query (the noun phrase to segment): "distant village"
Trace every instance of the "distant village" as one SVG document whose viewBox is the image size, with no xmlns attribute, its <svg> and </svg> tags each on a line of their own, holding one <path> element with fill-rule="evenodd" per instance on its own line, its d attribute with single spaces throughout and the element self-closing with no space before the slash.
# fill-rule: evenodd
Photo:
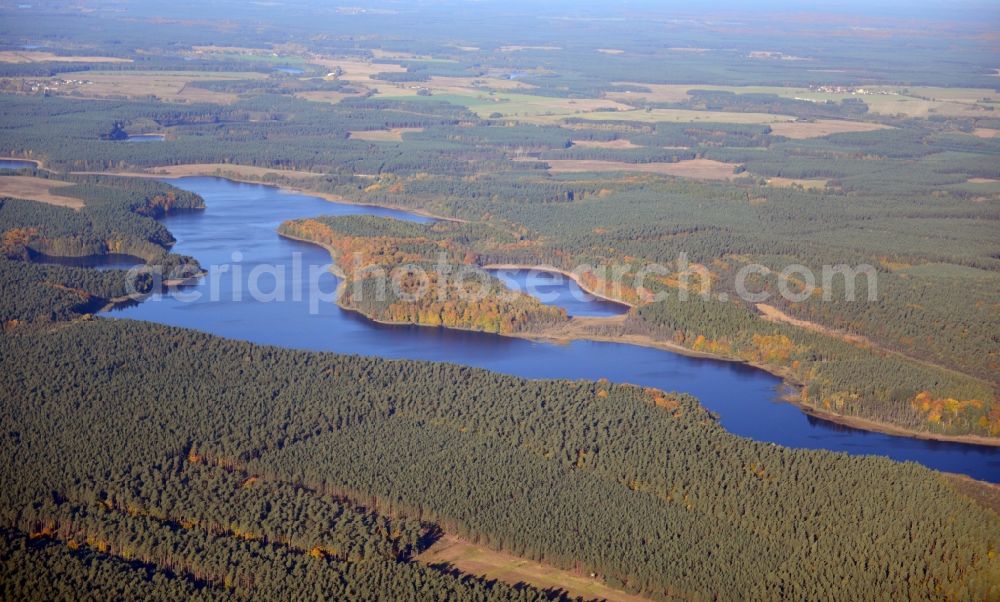
<svg viewBox="0 0 1000 602">
<path fill-rule="evenodd" d="M 9 80 L 4 88 L 10 91 L 34 94 L 43 94 L 47 92 L 58 92 L 84 85 L 91 85 L 95 83 L 89 80 L 75 79 L 47 79 L 25 80 L 16 81 L 14 80 Z"/>
<path fill-rule="evenodd" d="M 810 86 L 810 90 L 814 92 L 859 95 L 888 95 L 895 96 L 900 95 L 898 91 L 882 89 L 867 89 L 862 87 L 858 87 L 834 85 L 825 85 L 821 86 Z"/>
</svg>

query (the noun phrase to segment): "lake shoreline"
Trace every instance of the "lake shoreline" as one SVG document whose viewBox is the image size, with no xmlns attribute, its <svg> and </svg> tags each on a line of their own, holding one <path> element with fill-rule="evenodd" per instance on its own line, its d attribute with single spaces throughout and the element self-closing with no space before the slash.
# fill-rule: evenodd
<svg viewBox="0 0 1000 602">
<path fill-rule="evenodd" d="M 656 349 L 690 357 L 743 364 L 761 370 L 781 379 L 784 384 L 801 390 L 802 384 L 796 381 L 783 371 L 767 365 L 738 358 L 691 350 L 678 344 L 652 338 L 647 335 L 627 334 L 619 336 L 606 336 L 583 332 L 578 334 L 556 334 L 542 331 L 499 335 L 560 343 L 569 343 L 575 340 L 586 340 L 600 342 L 621 343 Z M 784 395 L 782 400 L 798 408 L 804 413 L 817 419 L 863 431 L 944 443 L 957 443 L 990 447 L 1000 447 L 1000 438 L 991 438 L 978 435 L 946 435 L 909 429 L 860 417 L 835 414 L 801 402 L 796 396 Z M 583 318 L 587 320 L 601 320 L 610 324 L 616 318 Z"/>
<path fill-rule="evenodd" d="M 539 341 L 570 342 L 574 340 L 589 340 L 599 342 L 624 342 L 642 347 L 653 348 L 691 357 L 741 363 L 757 368 L 779 378 L 786 384 L 801 388 L 801 383 L 795 382 L 787 373 L 775 367 L 761 365 L 741 359 L 694 351 L 673 343 L 662 341 L 643 335 L 604 336 L 593 334 L 554 335 L 542 332 L 526 333 L 498 335 Z M 821 420 L 864 431 L 931 441 L 968 444 L 989 447 L 1000 447 L 1000 438 L 993 438 L 976 435 L 945 435 L 907 429 L 898 426 L 855 417 L 830 413 L 805 404 L 797 399 L 785 399 L 804 413 Z M 269 186 L 282 190 L 316 197 L 331 202 L 403 211 L 442 221 L 467 222 L 467 220 L 436 215 L 426 211 L 403 207 L 350 201 L 337 195 L 246 178 L 242 178 L 210 173 L 173 176 L 140 172 L 91 172 L 100 174 L 165 179 L 177 179 L 185 177 L 216 177 L 236 182 Z M 631 307 L 635 305 L 606 297 L 587 289 L 573 274 L 557 269 L 544 269 L 541 271 L 553 271 L 571 278 L 586 292 L 600 298 Z M 289 239 L 317 245 L 327 250 L 337 271 L 333 273 L 344 280 L 331 248 L 317 242 L 280 234 Z M 539 267 L 521 264 L 488 264 L 488 269 L 540 269 Z M 352 311 L 374 322 L 389 325 L 427 325 L 385 322 L 373 319 L 354 309 L 341 306 L 345 310 Z M 473 332 L 484 332 L 469 329 L 451 328 Z M 341 291 L 338 286 L 338 306 Z"/>
<path fill-rule="evenodd" d="M 587 326 L 615 325 L 623 322 L 626 315 L 607 317 L 572 317 L 565 324 L 540 330 L 500 334 L 467 328 L 382 320 L 370 317 L 359 310 L 341 303 L 341 291 L 346 282 L 343 271 L 337 264 L 336 254 L 332 247 L 315 241 L 281 233 L 283 237 L 321 247 L 330 253 L 332 272 L 341 279 L 337 292 L 337 304 L 341 309 L 357 314 L 374 323 L 395 326 L 417 326 L 427 328 L 441 328 L 535 341 L 567 344 L 577 340 L 586 341 L 626 344 L 655 349 L 689 357 L 744 364 L 756 368 L 781 379 L 784 384 L 800 389 L 802 385 L 778 368 L 739 358 L 692 350 L 678 344 L 639 334 L 601 335 L 584 330 Z M 978 435 L 947 435 L 907 429 L 903 427 L 854 416 L 847 416 L 825 411 L 803 403 L 797 397 L 785 395 L 782 399 L 811 417 L 835 424 L 863 431 L 944 443 L 956 443 L 996 448 L 1000 447 L 1000 438 L 991 438 Z M 573 279 L 573 275 L 561 270 L 514 264 L 489 264 L 481 269 L 532 269 L 559 273 Z M 598 295 L 588 290 L 577 282 L 588 293 L 615 303 L 621 302 Z"/>
<path fill-rule="evenodd" d="M 34 163 L 37 169 L 43 168 L 43 163 L 39 160 L 20 157 L 6 156 L 0 156 L 0 161 L 10 161 L 27 162 Z"/>
<path fill-rule="evenodd" d="M 817 408 L 792 401 L 796 405 L 805 413 L 815 418 L 860 430 L 895 436 L 903 436 L 928 441 L 947 443 L 957 443 L 996 448 L 1000 447 L 1000 438 L 994 438 L 978 435 L 944 435 L 922 431 L 914 431 L 905 428 L 860 417 L 835 414 Z"/>
<path fill-rule="evenodd" d="M 100 175 L 173 180 L 191 177 L 212 177 L 224 179 L 234 182 L 269 186 L 284 192 L 311 196 L 332 202 L 350 205 L 392 210 L 410 213 L 435 220 L 459 223 L 469 223 L 465 219 L 440 215 L 422 209 L 396 205 L 371 203 L 352 200 L 337 194 L 314 190 L 299 186 L 282 183 L 270 182 L 263 179 L 254 179 L 235 172 L 228 172 L 221 170 L 208 170 L 200 171 L 196 170 L 186 174 L 159 174 L 150 172 L 134 171 L 115 172 L 111 171 L 87 171 L 71 172 L 72 175 Z M 170 167 L 184 167 L 180 165 L 152 168 L 150 169 L 166 169 Z M 281 170 L 274 170 L 270 172 L 281 176 Z M 321 177 L 326 174 L 315 173 L 315 177 Z M 243 167 L 234 164 L 235 168 Z"/>
<path fill-rule="evenodd" d="M 186 286 L 197 284 L 201 279 L 208 275 L 208 271 L 202 268 L 198 273 L 181 278 L 175 278 L 164 280 L 161 284 L 162 292 L 166 292 L 175 287 Z M 104 313 L 132 303 L 143 303 L 147 297 L 153 292 L 142 294 L 138 300 L 130 295 L 128 295 L 106 299 L 106 304 L 96 313 Z"/>
</svg>

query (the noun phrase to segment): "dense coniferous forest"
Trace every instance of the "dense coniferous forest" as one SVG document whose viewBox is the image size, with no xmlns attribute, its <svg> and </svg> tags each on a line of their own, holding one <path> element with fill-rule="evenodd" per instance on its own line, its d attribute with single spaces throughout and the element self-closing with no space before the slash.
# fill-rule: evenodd
<svg viewBox="0 0 1000 602">
<path fill-rule="evenodd" d="M 55 265 L 46 265 L 0 259 L 0 284 L 3 288 L 4 303 L 0 312 L 0 322 L 5 330 L 25 325 L 41 326 L 96 312 L 112 301 L 129 296 L 133 292 L 143 294 L 151 291 L 154 282 L 149 274 L 140 275 L 129 283 L 127 272 L 120 270 L 97 271 L 92 269 Z"/>
<path fill-rule="evenodd" d="M 23 393 L 9 402 L 18 422 L 4 425 L 8 464 L 2 513 L 12 529 L 67 542 L 107 559 L 137 559 L 189 575 L 182 580 L 213 579 L 239 592 L 241 579 L 254 574 L 261 588 L 269 581 L 265 559 L 259 571 L 239 559 L 245 554 L 299 555 L 303 573 L 297 588 L 330 587 L 326 574 L 351 571 L 352 554 L 394 557 L 385 570 L 420 570 L 394 566 L 420 545 L 428 522 L 491 546 L 566 567 L 582 566 L 625 588 L 658 596 L 714 592 L 724 596 L 819 596 L 826 584 L 849 580 L 860 600 L 877 594 L 932 599 L 941 591 L 988 598 L 996 577 L 987 558 L 997 539 L 995 515 L 956 493 L 939 474 L 882 459 L 783 449 L 727 435 L 692 398 L 625 386 L 586 382 L 528 381 L 455 366 L 374 360 L 266 348 L 148 324 L 103 319 L 79 323 L 41 336 L 7 335 L 3 341 L 3 387 Z M 308 552 L 316 548 L 332 571 L 309 570 Z M 308 519 L 269 519 L 271 512 L 295 514 L 297 506 Z M 190 557 L 179 551 L 196 544 L 212 551 Z M 397 527 L 371 513 L 409 517 Z M 337 506 L 344 497 L 369 510 Z M 36 470 L 19 470 L 28 461 Z"/>
<path fill-rule="evenodd" d="M 697 351 L 738 358 L 760 365 L 778 366 L 785 377 L 802 384 L 799 399 L 804 405 L 827 412 L 875 419 L 917 428 L 930 424 L 936 432 L 982 432 L 992 434 L 1000 432 L 1000 417 L 995 406 L 984 401 L 992 398 L 992 388 L 982 381 L 919 365 L 884 351 L 802 330 L 789 325 L 769 323 L 756 318 L 752 312 L 736 304 L 694 298 L 683 301 L 673 298 L 639 307 L 623 327 L 624 331 L 643 334 L 652 333 Z"/>
<path fill-rule="evenodd" d="M 196 195 L 153 180 L 99 176 L 76 176 L 71 186 L 60 188 L 60 194 L 81 199 L 86 205 L 79 211 L 38 202 L 15 199 L 0 199 L 0 230 L 3 234 L 2 251 L 7 258 L 31 259 L 33 255 L 46 255 L 58 257 L 80 257 L 114 253 L 137 256 L 150 262 L 189 263 L 198 266 L 194 258 L 166 257 L 175 240 L 168 230 L 154 219 L 173 211 L 204 209 L 203 200 Z"/>
</svg>

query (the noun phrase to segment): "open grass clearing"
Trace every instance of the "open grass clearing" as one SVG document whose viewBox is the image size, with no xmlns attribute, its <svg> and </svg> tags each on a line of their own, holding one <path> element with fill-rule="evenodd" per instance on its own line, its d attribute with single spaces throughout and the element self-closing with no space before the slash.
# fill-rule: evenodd
<svg viewBox="0 0 1000 602">
<path fill-rule="evenodd" d="M 617 139 L 608 141 L 588 140 L 572 140 L 572 145 L 577 147 L 584 148 L 615 149 L 629 149 L 640 148 L 640 146 L 633 143 L 629 140 L 625 139 Z"/>
<path fill-rule="evenodd" d="M 801 179 L 777 177 L 767 178 L 767 184 L 770 186 L 785 188 L 800 186 L 808 190 L 823 190 L 827 185 L 829 180 L 823 179 Z"/>
<path fill-rule="evenodd" d="M 0 180 L 0 196 L 31 200 L 73 209 L 79 209 L 84 206 L 84 202 L 78 198 L 58 194 L 58 189 L 75 185 L 70 182 L 26 176 L 2 176 Z"/>
<path fill-rule="evenodd" d="M 997 200 L 998 195 L 1000 195 L 1000 179 L 986 178 L 977 177 L 969 179 L 965 182 L 953 185 L 948 188 L 967 192 L 980 195 L 986 195 L 993 200 Z M 980 201 L 984 201 L 988 198 L 978 197 L 974 200 Z"/>
<path fill-rule="evenodd" d="M 394 142 L 402 141 L 404 134 L 408 132 L 419 132 L 424 130 L 420 127 L 410 128 L 403 127 L 384 130 L 350 131 L 350 139 L 369 141 Z"/>
<path fill-rule="evenodd" d="M 238 95 L 199 88 L 191 84 L 200 81 L 252 79 L 264 78 L 264 74 L 250 72 L 147 71 L 108 72 L 89 71 L 64 73 L 48 78 L 48 84 L 56 93 L 87 98 L 146 98 L 152 96 L 168 102 L 206 102 L 227 104 L 237 100 Z"/>
<path fill-rule="evenodd" d="M 429 101 L 443 101 L 466 107 L 481 117 L 488 117 L 498 114 L 503 118 L 536 123 L 553 123 L 570 116 L 582 116 L 599 109 L 609 110 L 613 113 L 629 108 L 615 101 L 599 99 L 577 99 L 546 97 L 512 92 L 490 92 L 482 90 L 463 91 L 425 96 L 416 96 L 416 92 L 397 94 L 395 89 L 389 88 L 377 97 L 388 99 L 425 99 Z"/>
<path fill-rule="evenodd" d="M 976 128 L 970 133 L 974 136 L 981 138 L 989 139 L 994 138 L 1000 137 L 1000 130 L 996 129 L 988 128 Z"/>
<path fill-rule="evenodd" d="M 358 92 L 352 93 L 337 91 L 308 91 L 306 92 L 295 93 L 295 97 L 316 102 L 324 102 L 332 104 L 336 104 L 347 98 L 360 97 L 361 93 Z"/>
<path fill-rule="evenodd" d="M 771 124 L 772 134 L 795 139 L 803 139 L 821 137 L 833 134 L 875 131 L 888 128 L 888 126 L 874 123 L 840 120 L 817 120 L 813 121 L 803 121 L 779 122 Z"/>
<path fill-rule="evenodd" d="M 876 95 L 863 97 L 871 112 L 886 115 L 901 115 L 906 117 L 927 118 L 935 115 L 949 117 L 992 117 L 990 108 L 1000 101 L 995 91 L 989 90 L 965 89 L 965 93 L 959 92 L 955 94 L 942 94 L 938 97 L 920 97 L 900 94 L 896 96 Z M 928 88 L 927 91 L 932 92 L 936 90 L 951 90 L 946 88 Z M 976 99 L 992 98 L 989 102 L 980 102 Z M 971 99 L 968 95 L 971 91 L 973 95 L 982 94 Z"/>
<path fill-rule="evenodd" d="M 432 91 L 438 90 L 443 92 L 479 94 L 485 91 L 495 90 L 502 91 L 518 91 L 533 90 L 535 86 L 522 81 L 498 77 L 465 77 L 443 76 L 432 76 L 429 81 L 422 84 Z"/>
<path fill-rule="evenodd" d="M 571 596 L 590 600 L 594 599 L 627 602 L 638 602 L 646 599 L 625 592 L 613 589 L 596 578 L 577 574 L 515 556 L 472 543 L 451 535 L 446 535 L 416 558 L 419 562 L 429 565 L 444 563 L 449 564 L 463 573 L 494 579 L 510 584 L 525 583 L 544 589 L 552 588 L 564 590 Z"/>
<path fill-rule="evenodd" d="M 623 172 L 646 173 L 704 180 L 725 180 L 733 177 L 736 165 L 707 159 L 694 159 L 672 163 L 630 163 L 600 160 L 544 160 L 549 166 L 548 171 L 553 174 L 572 173 Z"/>
<path fill-rule="evenodd" d="M 648 110 L 630 109 L 626 108 L 615 111 L 597 111 L 579 115 L 580 118 L 597 121 L 617 120 L 649 123 L 662 122 L 685 123 L 720 123 L 743 124 L 771 124 L 784 121 L 791 121 L 796 118 L 789 115 L 719 111 L 706 111 L 682 109 L 658 109 Z"/>
<path fill-rule="evenodd" d="M 856 97 L 854 95 L 820 92 L 804 87 L 758 86 L 729 86 L 701 84 L 655 84 L 635 82 L 615 82 L 616 86 L 627 88 L 631 86 L 635 90 L 606 93 L 607 97 L 625 101 L 630 100 L 640 100 L 652 102 L 683 102 L 690 99 L 690 91 L 695 90 L 722 91 L 737 94 L 771 94 L 784 98 L 789 98 L 823 102 L 830 100 L 838 101 L 844 98 Z M 648 92 L 642 90 L 644 87 Z"/>
<path fill-rule="evenodd" d="M 192 47 L 192 51 L 186 55 L 201 59 L 208 58 L 221 60 L 283 64 L 298 64 L 302 65 L 306 63 L 304 47 L 294 44 L 282 44 L 266 48 L 259 48 L 228 46 L 218 46 L 208 45 Z"/>
<path fill-rule="evenodd" d="M 483 77 L 477 78 L 467 77 L 434 76 L 425 82 L 413 82 L 397 83 L 377 81 L 373 83 L 369 81 L 369 86 L 378 88 L 377 97 L 385 98 L 414 97 L 423 89 L 429 90 L 434 96 L 446 96 L 467 97 L 471 99 L 499 94 L 506 97 L 509 91 L 528 91 L 536 87 L 524 82 L 495 77 Z M 462 101 L 455 104 L 463 104 L 470 101 Z"/>
<path fill-rule="evenodd" d="M 379 73 L 404 73 L 407 69 L 398 64 L 387 62 L 374 62 L 354 57 L 343 57 L 313 56 L 306 59 L 309 63 L 321 66 L 330 73 L 334 73 L 339 70 L 339 74 L 335 79 L 369 86 L 382 84 L 370 77 Z M 385 85 L 391 85 L 387 81 Z"/>
</svg>

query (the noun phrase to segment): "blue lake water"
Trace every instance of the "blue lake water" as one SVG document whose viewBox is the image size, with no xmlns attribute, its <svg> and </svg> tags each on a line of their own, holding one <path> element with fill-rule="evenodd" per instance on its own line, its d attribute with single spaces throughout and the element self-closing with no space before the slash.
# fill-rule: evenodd
<svg viewBox="0 0 1000 602">
<path fill-rule="evenodd" d="M 142 258 L 124 254 L 117 254 L 95 255 L 75 257 L 59 256 L 49 256 L 41 254 L 36 254 L 31 259 L 36 262 L 76 267 L 83 267 L 92 268 L 97 270 L 128 269 L 146 263 Z"/>
<path fill-rule="evenodd" d="M 31 161 L 2 159 L 0 162 L 0 169 L 18 169 L 35 167 L 35 163 Z"/>
<path fill-rule="evenodd" d="M 174 251 L 196 257 L 209 272 L 199 283 L 115 312 L 112 316 L 186 327 L 230 338 L 300 349 L 458 363 L 530 378 L 607 379 L 696 395 L 707 408 L 719 415 L 723 427 L 738 435 L 792 447 L 830 450 L 856 454 L 875 454 L 1000 483 L 1000 450 L 991 447 L 926 441 L 861 431 L 810 417 L 791 404 L 780 401 L 781 379 L 743 364 L 689 357 L 627 344 L 586 341 L 556 344 L 439 328 L 381 325 L 339 308 L 332 300 L 338 279 L 324 269 L 331 261 L 325 249 L 282 238 L 275 230 L 286 219 L 327 215 L 372 214 L 427 223 L 430 219 L 399 211 L 331 202 L 262 185 L 237 183 L 215 178 L 196 177 L 170 180 L 174 185 L 203 195 L 207 210 L 170 215 L 162 220 L 178 240 Z M 601 311 L 582 302 L 569 312 Z M 274 274 L 284 271 L 284 286 L 276 291 Z M 251 297 L 249 284 L 256 283 L 263 296 Z M 558 297 L 571 294 L 565 280 Z"/>
<path fill-rule="evenodd" d="M 628 306 L 596 297 L 583 290 L 575 281 L 561 273 L 534 269 L 498 269 L 489 271 L 502 281 L 509 289 L 533 295 L 546 304 L 564 308 L 569 316 L 606 317 L 627 313 Z"/>
<path fill-rule="evenodd" d="M 165 140 L 164 136 L 160 134 L 139 134 L 135 135 L 131 135 L 125 140 L 128 142 L 142 143 L 143 142 L 161 142 Z"/>
</svg>

